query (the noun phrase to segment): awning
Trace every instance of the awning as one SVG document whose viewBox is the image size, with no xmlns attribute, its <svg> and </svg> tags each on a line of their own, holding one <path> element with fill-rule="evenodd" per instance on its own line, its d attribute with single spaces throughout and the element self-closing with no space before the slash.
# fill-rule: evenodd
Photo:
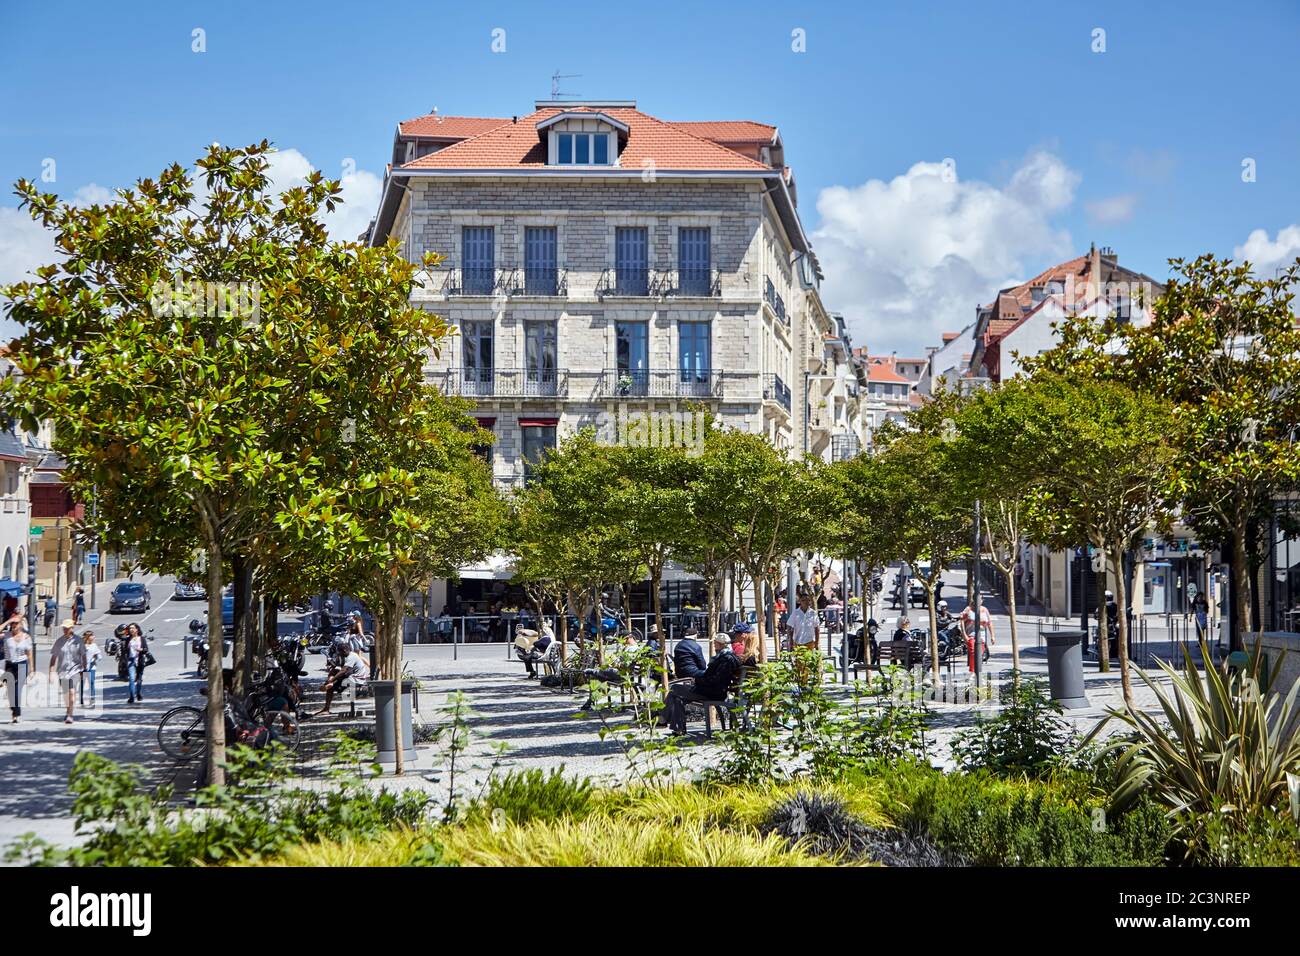
<svg viewBox="0 0 1300 956">
<path fill-rule="evenodd" d="M 22 596 L 25 590 L 24 585 L 10 578 L 0 579 L 0 593 L 10 597 L 17 598 Z"/>
<path fill-rule="evenodd" d="M 486 561 L 460 569 L 460 579 L 495 580 L 511 580 L 514 575 L 513 560 L 510 556 L 503 554 L 497 554 L 489 557 Z"/>
</svg>

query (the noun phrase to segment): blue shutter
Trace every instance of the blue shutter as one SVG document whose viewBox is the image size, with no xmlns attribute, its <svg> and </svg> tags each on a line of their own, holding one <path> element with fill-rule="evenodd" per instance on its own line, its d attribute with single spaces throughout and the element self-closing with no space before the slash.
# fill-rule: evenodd
<svg viewBox="0 0 1300 956">
<path fill-rule="evenodd" d="M 556 229 L 552 227 L 527 227 L 525 231 L 525 291 L 531 295 L 555 295 L 557 290 L 557 250 Z"/>
<path fill-rule="evenodd" d="M 688 227 L 679 229 L 679 271 L 681 292 L 690 295 L 708 295 L 710 290 L 710 231 L 708 227 Z"/>
<path fill-rule="evenodd" d="M 462 240 L 463 275 L 462 286 L 465 294 L 487 295 L 491 294 L 495 284 L 494 233 L 493 227 L 468 227 L 463 227 Z"/>
<path fill-rule="evenodd" d="M 615 266 L 616 270 L 616 289 L 619 294 L 630 295 L 646 295 L 648 291 L 648 230 L 644 227 L 621 227 L 616 230 Z"/>
</svg>

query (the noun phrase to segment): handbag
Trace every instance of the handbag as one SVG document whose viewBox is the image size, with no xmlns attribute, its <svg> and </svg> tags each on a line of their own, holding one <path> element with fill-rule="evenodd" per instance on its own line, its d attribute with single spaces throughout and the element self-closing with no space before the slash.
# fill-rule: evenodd
<svg viewBox="0 0 1300 956">
<path fill-rule="evenodd" d="M 144 666 L 152 666 L 156 663 L 156 659 L 151 651 L 146 650 L 143 656 L 143 662 Z"/>
</svg>

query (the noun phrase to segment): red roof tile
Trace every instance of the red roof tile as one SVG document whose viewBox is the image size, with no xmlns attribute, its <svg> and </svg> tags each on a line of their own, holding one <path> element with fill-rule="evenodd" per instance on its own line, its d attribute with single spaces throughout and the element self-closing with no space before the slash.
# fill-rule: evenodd
<svg viewBox="0 0 1300 956">
<path fill-rule="evenodd" d="M 894 367 L 894 360 L 890 357 L 868 357 L 866 368 L 867 377 L 869 381 L 873 382 L 903 384 L 912 384 L 910 380 L 897 373 Z"/>
<path fill-rule="evenodd" d="M 769 171 L 764 164 L 688 131 L 630 108 L 595 108 L 574 106 L 540 109 L 513 122 L 494 127 L 404 165 L 402 169 L 516 169 L 544 167 L 547 159 L 545 141 L 536 128 L 538 123 L 561 112 L 600 112 L 627 125 L 628 133 L 619 157 L 619 168 L 641 170 L 648 160 L 661 170 L 737 171 L 742 170 Z"/>
<path fill-rule="evenodd" d="M 746 120 L 739 121 L 675 121 L 671 125 L 717 143 L 725 144 L 742 143 L 757 143 L 770 144 L 776 132 L 777 127 Z"/>
<path fill-rule="evenodd" d="M 430 114 L 403 121 L 399 124 L 401 135 L 429 138 L 465 139 L 512 122 L 507 118 L 461 117 Z"/>
</svg>

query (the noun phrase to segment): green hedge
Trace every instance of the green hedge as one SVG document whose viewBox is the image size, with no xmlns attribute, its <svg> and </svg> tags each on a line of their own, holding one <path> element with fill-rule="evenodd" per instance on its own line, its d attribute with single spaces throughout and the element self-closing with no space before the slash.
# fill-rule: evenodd
<svg viewBox="0 0 1300 956">
<path fill-rule="evenodd" d="M 1091 792 L 1087 780 L 1073 774 L 1042 781 L 1000 779 L 987 773 L 945 774 L 928 768 L 897 765 L 869 782 L 885 789 L 885 810 L 900 827 L 925 833 L 936 845 L 958 854 L 974 865 L 1003 866 L 1164 866 L 1172 832 L 1162 810 L 1146 800 L 1118 818 L 1094 814 L 1104 808 L 1104 798 Z"/>
</svg>

